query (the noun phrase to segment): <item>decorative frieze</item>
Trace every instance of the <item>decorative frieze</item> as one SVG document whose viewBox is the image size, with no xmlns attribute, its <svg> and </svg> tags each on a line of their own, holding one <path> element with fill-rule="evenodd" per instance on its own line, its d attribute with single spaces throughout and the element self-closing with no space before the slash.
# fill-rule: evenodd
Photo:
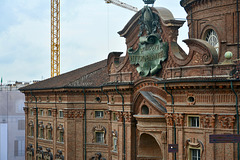
<svg viewBox="0 0 240 160">
<path fill-rule="evenodd" d="M 131 122 L 133 120 L 133 116 L 131 112 L 124 112 L 124 115 L 123 113 L 125 120 L 125 122 Z"/>
<path fill-rule="evenodd" d="M 214 128 L 215 126 L 215 117 L 216 119 L 215 114 L 211 114 L 213 115 L 201 115 L 200 118 L 201 126 L 204 128 Z"/>
<path fill-rule="evenodd" d="M 84 114 L 84 109 L 64 109 L 64 118 L 83 118 Z"/>
<path fill-rule="evenodd" d="M 218 117 L 219 123 L 220 123 L 222 128 L 229 129 L 233 129 L 234 128 L 235 116 L 233 115 L 219 115 Z"/>
<path fill-rule="evenodd" d="M 123 118 L 125 118 L 125 122 L 132 122 L 133 120 L 133 114 L 130 112 L 113 112 L 116 114 L 116 118 L 118 122 L 123 122 Z"/>
<path fill-rule="evenodd" d="M 174 122 L 175 120 L 175 125 L 178 126 L 183 126 L 184 124 L 184 115 L 180 113 L 176 113 L 178 114 L 174 114 L 173 116 Z"/>
<path fill-rule="evenodd" d="M 166 113 L 165 115 L 166 121 L 168 126 L 173 126 L 173 115 L 170 113 Z"/>
<path fill-rule="evenodd" d="M 184 114 L 180 113 L 174 113 L 176 114 L 170 113 L 166 113 L 165 116 L 167 123 L 167 125 L 172 126 L 173 126 L 173 122 L 175 122 L 175 125 L 178 126 L 183 126 L 184 124 Z"/>
</svg>

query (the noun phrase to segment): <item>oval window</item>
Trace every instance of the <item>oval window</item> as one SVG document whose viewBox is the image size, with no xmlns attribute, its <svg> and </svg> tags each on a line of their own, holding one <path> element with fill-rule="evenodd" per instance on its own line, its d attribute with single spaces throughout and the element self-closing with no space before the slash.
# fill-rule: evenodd
<svg viewBox="0 0 240 160">
<path fill-rule="evenodd" d="M 142 114 L 149 114 L 149 108 L 145 105 L 143 105 L 141 110 L 142 112 Z"/>
<path fill-rule="evenodd" d="M 191 103 L 195 101 L 194 97 L 190 96 L 189 96 L 187 100 L 188 100 L 189 103 Z"/>
</svg>

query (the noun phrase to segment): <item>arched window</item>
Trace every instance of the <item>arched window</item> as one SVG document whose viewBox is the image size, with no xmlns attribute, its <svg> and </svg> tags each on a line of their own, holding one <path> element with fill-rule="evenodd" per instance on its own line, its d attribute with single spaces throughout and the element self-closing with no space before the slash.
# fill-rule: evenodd
<svg viewBox="0 0 240 160">
<path fill-rule="evenodd" d="M 217 33 L 212 29 L 208 29 L 205 34 L 204 39 L 216 49 L 217 53 L 219 53 L 219 42 Z"/>
<path fill-rule="evenodd" d="M 149 108 L 145 105 L 143 105 L 141 109 L 141 113 L 144 114 L 149 114 Z"/>
</svg>

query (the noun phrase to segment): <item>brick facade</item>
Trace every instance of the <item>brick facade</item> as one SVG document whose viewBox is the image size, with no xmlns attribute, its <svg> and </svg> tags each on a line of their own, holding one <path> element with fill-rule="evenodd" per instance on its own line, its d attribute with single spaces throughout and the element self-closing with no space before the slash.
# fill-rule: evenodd
<svg viewBox="0 0 240 160">
<path fill-rule="evenodd" d="M 113 52 L 108 55 L 108 59 L 38 83 L 22 88 L 21 91 L 25 93 L 26 99 L 24 111 L 26 120 L 26 160 L 38 158 L 50 159 L 87 160 L 123 160 L 172 160 L 176 156 L 168 151 L 168 144 L 178 144 L 177 160 L 185 160 L 199 157 L 204 160 L 237 159 L 237 145 L 233 143 L 209 143 L 209 135 L 216 134 L 237 134 L 236 95 L 240 93 L 239 71 L 239 62 L 236 51 L 236 12 L 234 7 L 237 1 L 209 0 L 182 0 L 181 4 L 188 14 L 189 35 L 190 39 L 184 41 L 190 47 L 187 55 L 176 42 L 179 28 L 183 25 L 183 21 L 174 20 L 170 11 L 164 8 L 151 8 L 152 13 L 158 16 L 160 26 L 156 32 L 161 35 L 161 40 L 168 43 L 168 58 L 161 63 L 161 70 L 154 75 L 141 77 L 137 71 L 137 65 L 130 64 L 128 52 L 125 57 L 120 57 L 121 53 Z M 126 38 L 127 48 L 137 49 L 139 45 L 139 34 L 142 29 L 138 22 L 142 15 L 142 11 L 138 11 L 119 34 Z M 213 30 L 217 33 L 219 44 L 217 48 L 206 42 L 205 32 Z M 232 51 L 233 57 L 227 60 L 224 55 L 226 51 Z M 147 35 L 145 30 L 140 34 Z"/>
</svg>

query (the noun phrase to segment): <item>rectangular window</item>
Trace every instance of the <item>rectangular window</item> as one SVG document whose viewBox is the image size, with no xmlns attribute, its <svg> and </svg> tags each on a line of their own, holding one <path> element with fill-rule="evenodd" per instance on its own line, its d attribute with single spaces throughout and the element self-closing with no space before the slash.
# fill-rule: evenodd
<svg viewBox="0 0 240 160">
<path fill-rule="evenodd" d="M 33 109 L 30 109 L 30 113 L 33 117 Z"/>
<path fill-rule="evenodd" d="M 23 140 L 15 140 L 14 143 L 14 156 L 24 156 L 25 154 L 25 141 Z"/>
<path fill-rule="evenodd" d="M 34 127 L 32 125 L 30 128 L 30 136 L 34 136 Z"/>
<path fill-rule="evenodd" d="M 104 132 L 95 132 L 96 136 L 96 143 L 104 143 Z"/>
<path fill-rule="evenodd" d="M 40 110 L 40 116 L 43 116 L 43 112 L 44 114 L 43 110 Z"/>
<path fill-rule="evenodd" d="M 25 120 L 18 120 L 18 130 L 25 130 Z"/>
<path fill-rule="evenodd" d="M 48 140 L 52 140 L 52 130 L 50 128 L 48 131 Z"/>
<path fill-rule="evenodd" d="M 64 141 L 64 132 L 62 131 L 60 131 L 60 134 L 59 141 L 62 142 Z"/>
<path fill-rule="evenodd" d="M 63 118 L 63 111 L 59 111 L 59 118 Z"/>
<path fill-rule="evenodd" d="M 193 117 L 189 116 L 188 121 L 189 119 L 189 127 L 199 127 L 199 117 Z"/>
<path fill-rule="evenodd" d="M 52 116 L 52 111 L 50 110 L 48 110 L 48 116 Z"/>
<path fill-rule="evenodd" d="M 44 135 L 44 131 L 43 128 L 40 128 L 39 138 L 44 138 L 43 135 Z"/>
<path fill-rule="evenodd" d="M 117 118 L 116 113 L 113 113 L 113 121 L 117 121 Z"/>
<path fill-rule="evenodd" d="M 103 118 L 103 111 L 95 111 L 95 118 Z"/>
<path fill-rule="evenodd" d="M 114 137 L 113 140 L 113 150 L 116 151 L 117 151 L 117 137 Z"/>
<path fill-rule="evenodd" d="M 190 155 L 191 153 L 190 160 L 200 160 L 201 159 L 200 156 L 200 149 L 190 149 Z"/>
</svg>

